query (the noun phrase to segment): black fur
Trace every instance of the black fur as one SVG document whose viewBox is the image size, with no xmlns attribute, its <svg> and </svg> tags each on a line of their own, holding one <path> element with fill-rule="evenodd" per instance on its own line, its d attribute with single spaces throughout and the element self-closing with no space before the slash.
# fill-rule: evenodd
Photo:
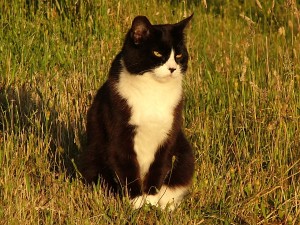
<svg viewBox="0 0 300 225">
<path fill-rule="evenodd" d="M 116 85 L 119 81 L 119 74 L 124 66 L 134 76 L 143 76 L 143 73 L 165 63 L 169 57 L 172 47 L 176 54 L 182 54 L 181 58 L 176 60 L 181 67 L 183 74 L 187 69 L 188 57 L 188 53 L 184 43 L 184 35 L 183 31 L 192 16 L 176 24 L 152 25 L 146 17 L 139 16 L 134 19 L 131 28 L 126 35 L 124 44 L 122 50 L 116 57 L 113 62 L 110 70 L 108 79 L 99 90 L 88 112 L 87 119 L 87 147 L 81 157 L 81 164 L 80 169 L 84 178 L 87 183 L 98 182 L 100 177 L 100 180 L 108 186 L 113 193 L 124 191 L 128 192 L 130 197 L 135 197 L 143 193 L 154 194 L 164 184 L 172 187 L 177 186 L 185 186 L 190 184 L 194 170 L 194 159 L 192 150 L 181 129 L 182 119 L 182 112 L 183 100 L 179 101 L 177 106 L 174 110 L 174 119 L 171 132 L 161 147 L 157 150 L 154 162 L 152 163 L 146 176 L 141 180 L 133 141 L 135 133 L 135 127 L 129 124 L 131 114 L 131 110 L 127 103 L 127 100 L 121 97 L 116 90 Z M 158 51 L 163 55 L 159 59 L 153 55 L 153 51 Z"/>
</svg>

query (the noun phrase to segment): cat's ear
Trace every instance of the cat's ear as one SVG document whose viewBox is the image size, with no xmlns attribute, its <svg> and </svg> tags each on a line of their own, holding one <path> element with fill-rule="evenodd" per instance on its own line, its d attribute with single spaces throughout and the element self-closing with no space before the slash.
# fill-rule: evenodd
<svg viewBox="0 0 300 225">
<path fill-rule="evenodd" d="M 193 12 L 190 16 L 175 24 L 174 23 L 174 28 L 178 31 L 183 32 L 183 31 L 188 24 L 189 22 L 192 18 L 194 14 Z"/>
<path fill-rule="evenodd" d="M 131 32 L 131 37 L 134 43 L 134 44 L 138 45 L 142 44 L 145 40 L 147 40 L 150 34 L 150 30 L 152 26 L 149 20 L 144 16 L 139 16 L 135 17 L 132 23 Z"/>
</svg>

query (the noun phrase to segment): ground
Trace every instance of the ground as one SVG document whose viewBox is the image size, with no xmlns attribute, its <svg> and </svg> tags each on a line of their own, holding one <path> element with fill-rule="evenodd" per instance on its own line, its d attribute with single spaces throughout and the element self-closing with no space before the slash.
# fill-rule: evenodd
<svg viewBox="0 0 300 225">
<path fill-rule="evenodd" d="M 300 224 L 299 174 L 300 170 L 300 65 L 299 61 L 300 43 L 299 3 L 295 1 L 234 1 L 158 1 L 154 0 L 128 1 L 103 1 L 99 0 L 75 1 L 27 1 L 13 0 L 0 3 L 0 188 L 0 224 L 244 224 Z M 96 91 L 105 80 L 112 60 L 119 51 L 126 32 L 136 15 L 146 15 L 152 23 L 174 23 L 193 13 L 194 17 L 185 35 L 190 56 L 189 68 L 184 81 L 185 100 L 184 115 L 184 130 L 193 148 L 196 159 L 196 172 L 190 193 L 179 207 L 172 212 L 148 206 L 136 211 L 132 208 L 128 199 L 119 199 L 104 196 L 103 191 L 99 186 L 87 187 L 83 185 L 76 167 L 77 156 L 84 149 L 86 112 Z"/>
</svg>

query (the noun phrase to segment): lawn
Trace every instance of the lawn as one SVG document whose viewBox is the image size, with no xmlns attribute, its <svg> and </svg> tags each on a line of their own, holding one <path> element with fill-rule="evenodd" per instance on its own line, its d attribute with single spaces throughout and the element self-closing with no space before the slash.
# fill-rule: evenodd
<svg viewBox="0 0 300 225">
<path fill-rule="evenodd" d="M 0 224 L 176 224 L 300 224 L 300 8 L 298 0 L 261 1 L 221 0 L 211 1 L 149 0 L 131 1 L 77 0 L 26 1 L 18 0 L 1 0 L 0 6 Z M 99 186 L 87 187 L 83 185 L 76 167 L 78 155 L 85 147 L 86 113 L 97 90 L 106 79 L 111 62 L 120 49 L 126 33 L 135 15 L 146 15 L 152 23 L 174 23 L 193 13 L 194 17 L 186 32 L 186 40 L 190 55 L 189 68 L 184 81 L 185 102 L 184 113 L 184 131 L 194 150 L 196 161 L 194 181 L 189 194 L 181 205 L 174 212 L 164 211 L 148 205 L 139 210 L 133 210 L 128 200 L 105 196 Z"/>
</svg>

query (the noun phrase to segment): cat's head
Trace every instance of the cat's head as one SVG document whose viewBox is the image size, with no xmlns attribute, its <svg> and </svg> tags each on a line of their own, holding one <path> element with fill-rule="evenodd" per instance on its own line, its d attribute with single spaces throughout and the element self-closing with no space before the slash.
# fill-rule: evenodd
<svg viewBox="0 0 300 225">
<path fill-rule="evenodd" d="M 186 72 L 188 61 L 188 53 L 185 45 L 184 34 L 184 30 L 193 15 L 177 23 L 173 24 L 152 25 L 145 16 L 138 16 L 133 20 L 131 28 L 126 36 L 122 52 L 123 52 L 123 61 L 128 72 L 132 74 L 141 75 L 147 72 L 152 72 L 157 79 L 162 79 L 176 77 L 180 76 Z"/>
</svg>

